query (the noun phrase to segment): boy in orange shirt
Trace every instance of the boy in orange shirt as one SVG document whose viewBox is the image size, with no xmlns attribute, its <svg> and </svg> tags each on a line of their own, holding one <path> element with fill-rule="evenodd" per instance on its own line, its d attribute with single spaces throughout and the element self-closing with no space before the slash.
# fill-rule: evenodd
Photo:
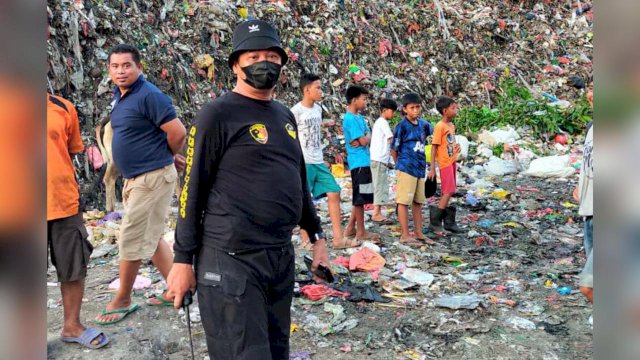
<svg viewBox="0 0 640 360">
<path fill-rule="evenodd" d="M 430 222 L 429 229 L 435 232 L 442 232 L 445 230 L 455 233 L 459 233 L 463 231 L 457 225 L 455 220 L 456 214 L 456 208 L 452 206 L 447 206 L 450 200 L 456 192 L 456 159 L 460 151 L 460 145 L 456 143 L 455 134 L 455 126 L 452 121 L 457 114 L 458 104 L 452 99 L 448 97 L 440 97 L 436 103 L 436 108 L 442 117 L 435 127 L 432 143 L 430 171 L 428 175 L 428 179 L 435 179 L 436 174 L 435 169 L 436 159 L 440 170 L 442 196 L 437 207 L 432 205 L 430 208 Z M 441 227 L 444 219 L 444 229 Z"/>
</svg>

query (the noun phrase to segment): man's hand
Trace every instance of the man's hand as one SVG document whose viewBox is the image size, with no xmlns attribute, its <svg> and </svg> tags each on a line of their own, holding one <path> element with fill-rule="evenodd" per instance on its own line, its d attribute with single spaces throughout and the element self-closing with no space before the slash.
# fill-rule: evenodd
<svg viewBox="0 0 640 360">
<path fill-rule="evenodd" d="M 313 245 L 313 260 L 311 269 L 313 273 L 317 269 L 320 264 L 325 265 L 333 273 L 332 269 L 329 262 L 328 254 L 325 239 L 318 239 Z M 324 281 L 315 275 L 314 276 L 314 281 L 317 283 Z"/>
<path fill-rule="evenodd" d="M 580 203 L 580 196 L 578 186 L 576 186 L 573 192 L 573 198 L 576 202 Z"/>
<path fill-rule="evenodd" d="M 352 147 L 356 148 L 360 146 L 360 143 L 358 139 L 354 140 L 353 140 L 349 143 Z"/>
<path fill-rule="evenodd" d="M 433 167 L 432 167 L 429 172 L 429 173 L 427 177 L 431 180 L 435 180 L 436 174 L 435 168 Z"/>
<path fill-rule="evenodd" d="M 186 163 L 185 157 L 180 154 L 176 154 L 175 156 L 174 154 L 174 164 L 178 173 L 182 172 L 185 169 Z"/>
<path fill-rule="evenodd" d="M 167 287 L 166 300 L 173 300 L 175 309 L 180 309 L 182 305 L 182 301 L 184 296 L 188 290 L 195 291 L 196 283 L 195 275 L 191 264 L 174 263 L 172 268 L 167 278 Z"/>
<path fill-rule="evenodd" d="M 454 151 L 457 153 L 461 153 L 461 148 L 460 144 L 457 144 L 457 142 L 454 146 Z"/>
</svg>

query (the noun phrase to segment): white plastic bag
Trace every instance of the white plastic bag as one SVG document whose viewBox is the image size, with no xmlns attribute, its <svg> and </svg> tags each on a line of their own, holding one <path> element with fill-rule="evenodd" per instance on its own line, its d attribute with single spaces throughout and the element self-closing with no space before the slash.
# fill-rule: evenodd
<svg viewBox="0 0 640 360">
<path fill-rule="evenodd" d="M 528 170 L 524 173 L 530 176 L 547 178 L 554 177 L 568 177 L 575 173 L 575 169 L 570 165 L 570 158 L 567 154 L 562 156 L 552 156 L 539 158 L 532 161 Z"/>
<path fill-rule="evenodd" d="M 491 157 L 488 163 L 484 164 L 484 168 L 488 175 L 498 176 L 502 176 L 508 174 L 514 174 L 518 172 L 517 167 L 513 161 L 505 160 L 500 159 L 496 157 Z"/>
<path fill-rule="evenodd" d="M 500 129 L 493 131 L 490 133 L 497 143 L 507 144 L 511 144 L 516 143 L 517 140 L 520 139 L 520 135 L 511 127 L 507 127 L 504 129 Z"/>
<path fill-rule="evenodd" d="M 469 147 L 469 140 L 465 137 L 461 135 L 456 135 L 456 143 L 460 145 L 461 151 L 459 155 L 458 156 L 457 160 L 462 160 L 467 158 L 468 157 Z"/>
</svg>

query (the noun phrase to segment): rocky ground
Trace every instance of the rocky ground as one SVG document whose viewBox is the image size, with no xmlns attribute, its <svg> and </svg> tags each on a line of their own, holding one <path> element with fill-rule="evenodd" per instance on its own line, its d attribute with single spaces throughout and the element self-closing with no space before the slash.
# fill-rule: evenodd
<svg viewBox="0 0 640 360">
<path fill-rule="evenodd" d="M 516 175 L 485 178 L 496 187 L 479 188 L 461 187 L 476 195 L 479 203 L 473 206 L 465 194 L 456 198 L 464 233 L 456 236 L 428 234 L 433 242 L 417 250 L 398 244 L 399 235 L 397 225 L 371 225 L 371 230 L 381 233 L 385 239 L 380 254 L 387 261 L 377 280 L 372 280 L 371 273 L 353 272 L 348 274 L 354 282 L 369 284 L 382 294 L 388 294 L 385 288 L 397 295 L 400 290 L 389 288 L 411 268 L 433 275 L 433 282 L 409 288 L 390 303 L 354 302 L 335 297 L 313 302 L 301 296 L 294 299 L 292 315 L 291 358 L 304 359 L 581 359 L 590 358 L 592 353 L 592 328 L 588 321 L 593 309 L 578 291 L 578 275 L 585 261 L 582 245 L 582 224 L 571 196 L 576 179 L 542 179 Z M 48 347 L 49 359 L 189 359 L 190 355 L 187 329 L 183 314 L 168 308 L 143 306 L 145 298 L 162 291 L 164 283 L 152 266 L 146 264 L 139 273 L 153 281 L 152 285 L 135 293 L 134 301 L 142 305 L 142 309 L 118 324 L 101 327 L 112 340 L 106 348 L 96 351 L 62 343 L 59 339 L 62 322 L 62 306 L 53 268 L 48 272 Z M 88 325 L 113 295 L 107 286 L 118 277 L 117 249 L 108 241 L 111 221 L 98 225 L 94 219 L 86 222 L 94 234 L 108 234 L 92 237 L 96 247 L 87 280 L 82 317 Z M 475 295 L 469 309 L 450 309 L 436 305 L 436 300 L 447 295 Z M 205 339 L 201 324 L 195 321 L 192 328 L 196 359 L 207 359 Z M 343 178 L 343 214 L 347 213 L 350 190 L 348 181 Z M 303 250 L 298 252 L 299 279 L 304 278 Z M 331 251 L 331 257 L 348 256 L 352 251 Z M 326 203 L 317 204 L 326 222 Z M 561 287 L 571 287 L 571 292 L 565 296 L 557 290 Z M 193 309 L 192 320 L 198 320 L 198 310 Z M 389 217 L 396 219 L 392 208 Z"/>
</svg>

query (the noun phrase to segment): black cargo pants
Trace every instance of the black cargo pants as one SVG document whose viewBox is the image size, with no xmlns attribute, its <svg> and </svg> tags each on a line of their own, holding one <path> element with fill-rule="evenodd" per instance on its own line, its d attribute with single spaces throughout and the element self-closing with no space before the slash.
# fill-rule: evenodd
<svg viewBox="0 0 640 360">
<path fill-rule="evenodd" d="M 295 268 L 295 259 L 293 245 L 233 254 L 210 248 L 202 248 L 196 261 L 198 299 L 202 321 L 206 336 L 208 350 L 211 360 L 252 360 L 265 359 L 282 360 L 289 359 L 290 309 L 293 295 Z"/>
</svg>

